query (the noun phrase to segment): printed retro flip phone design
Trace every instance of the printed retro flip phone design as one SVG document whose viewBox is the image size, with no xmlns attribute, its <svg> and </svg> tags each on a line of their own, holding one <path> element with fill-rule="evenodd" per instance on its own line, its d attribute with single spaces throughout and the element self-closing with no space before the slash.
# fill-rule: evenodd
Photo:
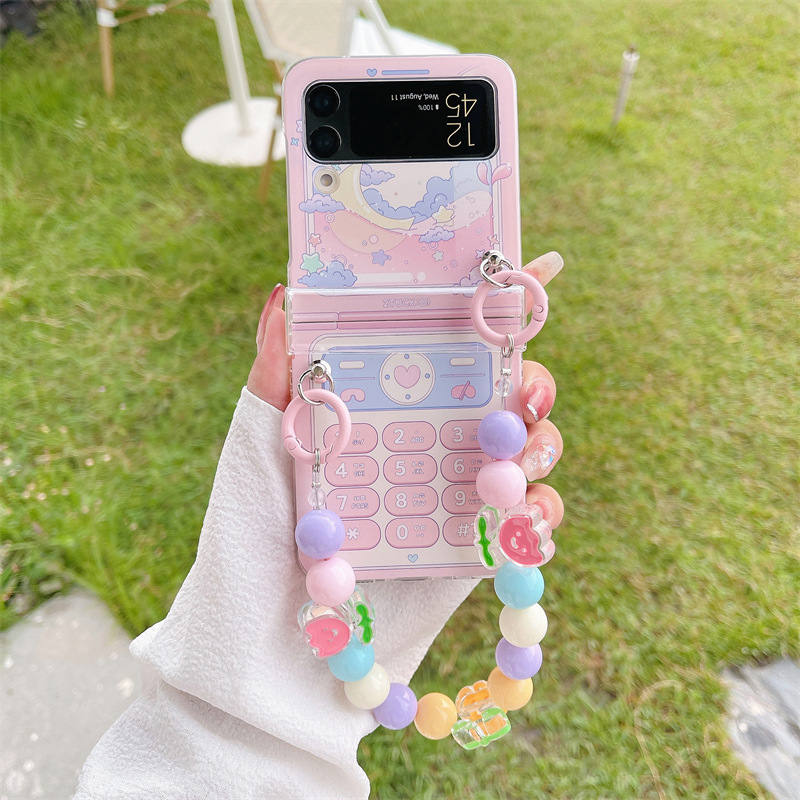
<svg viewBox="0 0 800 800">
<path fill-rule="evenodd" d="M 500 349 L 485 345 L 470 322 L 469 303 L 481 278 L 478 268 L 487 250 L 500 250 L 511 264 L 520 264 L 518 157 L 515 80 L 507 64 L 492 56 L 457 56 L 313 59 L 300 62 L 288 72 L 283 88 L 290 238 L 286 319 L 294 385 L 312 361 L 323 359 L 330 366 L 336 392 L 346 404 L 352 419 L 352 436 L 341 456 L 325 464 L 321 480 L 328 507 L 342 517 L 347 535 L 340 555 L 350 561 L 359 579 L 486 575 L 473 544 L 473 518 L 481 506 L 474 480 L 486 457 L 479 449 L 476 431 L 482 417 L 501 406 L 493 384 L 499 372 Z M 489 295 L 484 311 L 493 328 L 501 333 L 518 331 L 525 311 L 522 291 L 514 288 Z M 323 405 L 297 423 L 301 440 L 311 447 L 328 446 L 337 431 L 334 414 Z M 297 517 L 309 509 L 310 465 L 296 464 Z M 514 385 L 520 385 L 521 352 L 513 357 Z M 518 395 L 512 394 L 505 407 L 520 414 Z"/>
</svg>

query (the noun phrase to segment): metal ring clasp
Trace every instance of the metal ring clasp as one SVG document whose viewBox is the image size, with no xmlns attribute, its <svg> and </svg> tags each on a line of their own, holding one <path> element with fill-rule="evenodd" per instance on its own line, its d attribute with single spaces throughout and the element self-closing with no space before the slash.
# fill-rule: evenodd
<svg viewBox="0 0 800 800">
<path fill-rule="evenodd" d="M 302 400 L 310 405 L 322 405 L 325 401 L 317 401 L 309 399 L 302 386 L 303 381 L 309 376 L 312 380 L 320 383 L 328 381 L 330 385 L 330 392 L 335 392 L 335 386 L 330 365 L 325 361 L 321 359 L 311 363 L 307 369 L 302 373 L 297 383 L 297 393 Z"/>
<path fill-rule="evenodd" d="M 503 270 L 507 269 L 514 270 L 513 265 L 505 259 L 504 255 L 499 250 L 490 250 L 485 252 L 481 261 L 479 268 L 480 274 L 484 281 L 497 288 L 505 288 L 506 284 L 495 279 L 493 275 Z"/>
</svg>

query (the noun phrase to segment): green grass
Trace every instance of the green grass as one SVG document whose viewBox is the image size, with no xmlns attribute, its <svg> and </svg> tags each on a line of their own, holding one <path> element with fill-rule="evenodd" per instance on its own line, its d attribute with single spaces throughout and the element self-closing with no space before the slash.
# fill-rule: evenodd
<svg viewBox="0 0 800 800">
<path fill-rule="evenodd" d="M 379 798 L 765 798 L 728 751 L 721 715 L 726 697 L 717 677 L 721 666 L 800 654 L 798 608 L 798 234 L 798 3 L 571 1 L 567 3 L 383 2 L 390 23 L 453 43 L 464 52 L 491 51 L 509 60 L 519 79 L 525 255 L 558 249 L 568 266 L 550 288 L 551 316 L 532 353 L 554 372 L 560 392 L 552 418 L 564 433 L 566 452 L 551 479 L 568 505 L 544 599 L 552 623 L 532 704 L 513 715 L 513 736 L 481 753 L 464 754 L 451 742 L 431 743 L 410 732 L 377 732 L 362 744 L 361 759 Z M 2 53 L 2 226 L 0 435 L 3 625 L 72 582 L 96 590 L 132 634 L 162 618 L 191 564 L 215 466 L 238 389 L 247 376 L 260 307 L 286 263 L 285 195 L 279 166 L 266 208 L 254 199 L 259 171 L 216 168 L 192 161 L 180 148 L 180 130 L 194 113 L 227 96 L 213 25 L 198 18 L 172 16 L 132 24 L 116 32 L 117 97 L 102 96 L 96 32 L 63 4 L 45 15 L 46 32 L 32 44 L 13 36 Z M 487 585 L 453 618 L 424 663 L 412 686 L 456 693 L 463 683 L 486 675 L 500 605 Z M 643 53 L 626 114 L 617 131 L 608 129 L 623 48 L 633 40 Z M 240 22 L 253 94 L 269 93 L 269 76 L 244 18 Z"/>
</svg>

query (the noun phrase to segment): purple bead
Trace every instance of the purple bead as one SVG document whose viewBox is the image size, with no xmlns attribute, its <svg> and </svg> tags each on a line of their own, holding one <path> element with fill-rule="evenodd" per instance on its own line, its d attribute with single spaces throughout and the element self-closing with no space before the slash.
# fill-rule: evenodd
<svg viewBox="0 0 800 800">
<path fill-rule="evenodd" d="M 478 428 L 478 441 L 483 452 L 495 459 L 504 460 L 512 458 L 522 451 L 526 443 L 527 437 L 527 430 L 522 418 L 509 411 L 496 411 L 488 414 L 481 422 Z"/>
<path fill-rule="evenodd" d="M 503 637 L 496 647 L 495 657 L 497 665 L 505 676 L 511 679 L 520 680 L 531 678 L 537 674 L 542 664 L 542 651 L 539 644 L 529 647 L 518 647 L 511 644 Z"/>
<path fill-rule="evenodd" d="M 309 511 L 301 517 L 296 526 L 295 537 L 298 548 L 305 555 L 318 560 L 330 558 L 339 551 L 344 541 L 345 535 L 344 524 L 338 515 L 326 509 L 319 509 Z"/>
<path fill-rule="evenodd" d="M 380 705 L 373 709 L 373 713 L 379 724 L 388 729 L 397 730 L 404 728 L 413 721 L 417 710 L 417 700 L 415 694 L 408 686 L 398 683 L 391 683 L 389 693 L 385 701 Z"/>
</svg>

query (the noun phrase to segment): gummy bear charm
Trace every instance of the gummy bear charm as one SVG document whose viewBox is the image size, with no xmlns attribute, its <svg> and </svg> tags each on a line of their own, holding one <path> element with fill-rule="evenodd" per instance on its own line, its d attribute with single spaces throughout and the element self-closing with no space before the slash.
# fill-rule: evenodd
<svg viewBox="0 0 800 800">
<path fill-rule="evenodd" d="M 548 522 L 542 518 L 541 510 L 535 505 L 520 505 L 510 510 L 501 521 L 497 539 L 500 549 L 507 559 L 523 566 L 538 567 L 548 562 L 555 554 L 555 545 L 552 541 L 552 530 Z"/>
<path fill-rule="evenodd" d="M 500 565 L 497 560 L 493 545 L 497 535 L 501 517 L 499 510 L 489 505 L 484 505 L 477 514 L 474 523 L 474 541 L 480 560 L 487 569 L 495 569 Z"/>
<path fill-rule="evenodd" d="M 481 680 L 460 690 L 456 698 L 456 709 L 461 719 L 453 725 L 452 734 L 455 740 L 465 749 L 470 750 L 487 745 L 507 734 L 511 728 L 510 722 L 506 713 L 494 703 L 489 692 L 487 681 Z"/>
</svg>

